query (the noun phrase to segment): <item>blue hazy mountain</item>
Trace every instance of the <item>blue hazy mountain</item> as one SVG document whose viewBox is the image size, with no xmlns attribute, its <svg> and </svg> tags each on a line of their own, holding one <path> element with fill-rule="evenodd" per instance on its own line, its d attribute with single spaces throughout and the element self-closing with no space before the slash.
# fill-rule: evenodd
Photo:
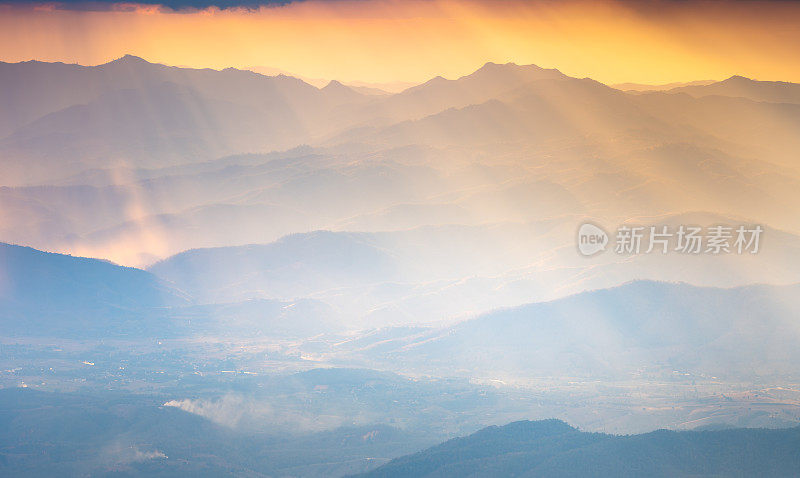
<svg viewBox="0 0 800 478">
<path fill-rule="evenodd" d="M 291 235 L 271 244 L 192 250 L 176 255 L 149 268 L 150 272 L 207 301 L 246 299 L 260 297 L 253 294 L 253 290 L 262 290 L 266 297 L 309 297 L 321 290 L 357 285 L 364 285 L 392 279 L 396 265 L 386 253 L 356 234 L 317 231 L 312 233 Z"/>
<path fill-rule="evenodd" d="M 701 255 L 647 254 L 629 258 L 610 253 L 588 261 L 571 249 L 576 219 L 570 216 L 548 221 L 478 225 L 440 225 L 393 231 L 371 232 L 320 231 L 293 234 L 267 244 L 195 249 L 172 256 L 150 267 L 150 271 L 195 297 L 200 303 L 235 302 L 250 299 L 293 300 L 303 297 L 322 301 L 340 311 L 342 320 L 365 327 L 418 323 L 435 323 L 502 307 L 549 300 L 589 289 L 609 288 L 639 278 L 664 281 L 685 281 L 696 285 L 730 287 L 756 283 L 794 283 L 800 281 L 800 272 L 790 265 L 798 253 L 797 236 L 768 228 L 764 234 L 770 242 L 759 254 Z M 710 214 L 696 213 L 658 218 L 659 222 L 677 229 L 677 224 L 735 223 L 735 219 Z"/>
<path fill-rule="evenodd" d="M 375 236 L 323 232 L 294 236 L 270 245 L 190 251 L 154 266 L 153 273 L 96 260 L 48 253 L 6 244 L 0 250 L 3 333 L 9 335 L 68 337 L 121 336 L 152 337 L 175 335 L 306 337 L 363 324 L 352 314 L 371 302 L 358 296 L 368 290 L 372 300 L 388 300 L 412 293 L 408 286 L 390 281 L 399 272 L 403 256 L 386 248 Z M 793 320 L 800 312 L 798 286 L 758 285 L 726 289 L 639 280 L 619 287 L 581 293 L 567 298 L 489 312 L 451 326 L 432 328 L 401 328 L 399 334 L 366 332 L 362 338 L 341 343 L 336 349 L 343 356 L 384 367 L 459 375 L 462 369 L 479 376 L 504 377 L 562 376 L 631 378 L 679 373 L 737 379 L 791 376 L 800 357 L 794 344 L 800 339 L 800 329 Z M 248 294 L 259 293 L 285 298 L 247 301 Z M 188 296 L 178 290 L 188 292 L 207 305 L 190 305 Z M 214 300 L 239 295 L 242 302 Z M 464 300 L 472 289 L 464 289 Z"/>
<path fill-rule="evenodd" d="M 490 424 L 535 417 L 568 417 L 595 430 L 649 430 L 662 426 L 796 424 L 800 354 L 800 245 L 799 103 L 795 84 L 758 82 L 739 77 L 689 90 L 634 94 L 532 65 L 488 63 L 470 75 L 450 80 L 439 77 L 394 95 L 368 95 L 334 81 L 322 89 L 285 75 L 267 77 L 249 71 L 176 68 L 129 56 L 93 67 L 36 62 L 0 64 L 0 363 L 0 417 L 0 475 L 123 473 L 141 475 L 335 476 L 363 471 L 399 455 Z M 494 428 L 393 463 L 377 472 L 400 476 L 719 475 L 781 475 L 797 468 L 797 431 L 662 432 L 628 437 L 583 433 L 561 422 L 547 421 Z M 588 219 L 608 229 L 630 225 L 764 225 L 759 254 L 603 254 L 588 259 L 575 252 L 575 229 Z M 148 269 L 123 267 L 107 261 L 44 252 L 6 242 L 97 257 Z M 24 387 L 85 393 L 48 395 Z"/>
<path fill-rule="evenodd" d="M 242 430 L 172 406 L 163 406 L 166 399 L 163 394 L 146 395 L 97 391 L 93 393 L 50 393 L 20 388 L 0 389 L 0 475 L 41 477 L 56 476 L 153 476 L 176 477 L 217 476 L 292 476 L 315 477 L 337 476 L 364 471 L 387 461 L 384 457 L 395 457 L 436 442 L 417 433 L 385 425 L 342 426 L 320 431 L 310 431 L 267 428 Z M 30 453 L 34 449 L 44 452 Z"/>
<path fill-rule="evenodd" d="M 155 311 L 162 308 L 189 304 L 185 296 L 150 273 L 138 269 L 118 266 L 106 261 L 49 253 L 25 247 L 0 243 L 0 330 L 3 335 L 67 337 L 119 335 L 169 335 L 175 333 L 172 326 L 153 317 Z"/>
<path fill-rule="evenodd" d="M 376 478 L 481 477 L 515 476 L 522 477 L 699 477 L 744 476 L 785 477 L 794 475 L 800 466 L 800 427 L 780 430 L 754 429 L 737 429 L 714 431 L 687 431 L 679 432 L 662 430 L 640 435 L 619 436 L 582 432 L 558 420 L 516 422 L 500 427 L 489 427 L 466 437 L 454 439 L 423 451 L 396 459 L 372 471 L 359 476 Z"/>
<path fill-rule="evenodd" d="M 116 265 L 106 261 L 44 252 L 30 248 L 0 243 L 0 335 L 63 338 L 95 338 L 102 337 L 142 339 L 189 335 L 294 337 L 301 338 L 341 330 L 342 326 L 338 312 L 324 302 L 307 299 L 289 301 L 263 300 L 196 305 L 191 297 L 172 284 L 144 270 Z"/>
<path fill-rule="evenodd" d="M 798 376 L 794 365 L 800 358 L 796 344 L 800 338 L 800 328 L 795 320 L 800 312 L 800 285 L 774 286 L 759 285 L 725 289 L 693 286 L 683 283 L 636 281 L 618 287 L 581 293 L 562 299 L 499 310 L 424 334 L 415 331 L 410 339 L 395 339 L 393 351 L 384 344 L 375 355 L 365 348 L 368 356 L 415 370 L 442 371 L 468 370 L 471 375 L 513 380 L 520 377 L 599 377 L 622 379 L 667 376 L 677 373 L 731 379 L 761 379 Z"/>
</svg>

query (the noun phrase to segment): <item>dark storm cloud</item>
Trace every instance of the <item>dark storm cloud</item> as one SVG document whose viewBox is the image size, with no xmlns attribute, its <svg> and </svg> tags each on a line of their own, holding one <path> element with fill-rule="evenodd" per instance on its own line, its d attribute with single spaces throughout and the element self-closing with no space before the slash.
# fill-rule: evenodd
<svg viewBox="0 0 800 478">
<path fill-rule="evenodd" d="M 233 8 L 242 8 L 255 9 L 262 6 L 280 6 L 304 0 L 89 0 L 58 0 L 54 1 L 40 0 L 33 1 L 27 0 L 0 0 L 0 4 L 22 6 L 51 5 L 57 8 L 71 10 L 101 11 L 115 9 L 119 9 L 120 5 L 133 4 L 160 6 L 173 10 L 194 10 L 215 7 L 222 9 Z"/>
<path fill-rule="evenodd" d="M 256 9 L 263 6 L 281 6 L 306 0 L 53 0 L 0 0 L 0 5 L 46 5 L 61 9 L 94 11 L 115 10 L 124 9 L 125 5 L 138 4 L 143 5 L 162 6 L 168 10 L 180 11 L 204 9 L 210 7 L 216 7 L 222 9 L 235 8 Z M 668 4 L 680 6 L 712 2 L 721 4 L 772 3 L 781 3 L 785 4 L 800 3 L 800 0 L 654 0 L 599 0 L 628 5 L 632 10 L 647 11 L 652 11 Z M 521 3 L 541 3 L 555 0 L 517 0 Z M 488 2 L 492 0 L 470 0 L 479 2 Z M 340 0 L 321 0 L 335 2 Z"/>
</svg>

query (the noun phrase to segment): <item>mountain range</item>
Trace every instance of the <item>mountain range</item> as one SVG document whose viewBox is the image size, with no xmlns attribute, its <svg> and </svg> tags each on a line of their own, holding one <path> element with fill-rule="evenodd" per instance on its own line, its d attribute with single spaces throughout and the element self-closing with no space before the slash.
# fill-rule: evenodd
<svg viewBox="0 0 800 478">
<path fill-rule="evenodd" d="M 365 95 L 336 82 L 320 89 L 293 78 L 236 70 L 197 70 L 165 66 L 128 56 L 96 67 L 36 62 L 0 64 L 0 80 L 6 87 L 0 95 L 0 173 L 0 240 L 48 250 L 109 259 L 126 265 L 146 266 L 188 249 L 270 243 L 286 235 L 320 230 L 373 232 L 446 225 L 488 225 L 506 222 L 538 222 L 570 214 L 616 225 L 632 218 L 700 211 L 757 222 L 797 235 L 800 229 L 796 214 L 785 214 L 797 201 L 800 177 L 794 158 L 800 109 L 794 100 L 796 84 L 739 79 L 636 95 L 536 66 L 488 63 L 468 76 L 452 80 L 437 78 L 393 95 Z"/>
<path fill-rule="evenodd" d="M 686 93 L 693 97 L 716 96 L 740 97 L 762 102 L 800 104 L 800 85 L 788 82 L 774 81 L 759 81 L 735 75 L 725 80 L 701 85 L 684 85 L 669 89 L 669 93 Z"/>
<path fill-rule="evenodd" d="M 114 335 L 169 335 L 175 333 L 171 324 L 160 321 L 154 311 L 168 307 L 190 304 L 187 297 L 146 271 L 114 265 L 106 261 L 48 253 L 24 247 L 0 243 L 0 335 L 12 336 L 80 337 Z"/>
<path fill-rule="evenodd" d="M 416 370 L 422 373 L 447 372 L 453 375 L 464 374 L 508 382 L 540 378 L 628 380 L 655 380 L 676 375 L 727 380 L 785 379 L 796 375 L 794 364 L 798 359 L 795 343 L 800 339 L 798 285 L 780 287 L 757 285 L 729 289 L 699 288 L 687 284 L 637 281 L 613 288 L 585 292 L 561 299 L 488 312 L 452 325 L 430 329 L 426 332 L 411 330 L 390 338 L 378 336 L 375 340 L 340 344 L 351 355 L 360 355 L 398 370 Z"/>
<path fill-rule="evenodd" d="M 384 90 L 334 81 L 315 84 L 272 70 L 196 69 L 157 64 L 129 55 L 96 67 L 35 61 L 0 64 L 0 445 L 0 475 L 305 476 L 445 477 L 450 476 L 794 476 L 799 468 L 800 266 L 800 84 L 742 78 L 663 85 L 608 84 L 533 65 L 487 63 L 466 75 Z M 704 241 L 697 254 L 680 251 L 683 227 L 699 227 Z M 588 257 L 579 245 L 587 223 L 603 249 Z M 760 232 L 759 242 L 737 250 L 737 227 Z M 638 251 L 624 251 L 624 231 L 644 230 Z M 729 227 L 728 249 L 712 250 L 713 231 Z M 668 231 L 666 248 L 654 247 L 655 231 Z M 782 429 L 730 429 L 726 426 L 794 427 Z"/>
<path fill-rule="evenodd" d="M 316 328 L 327 333 L 395 326 L 433 326 L 426 340 L 459 358 L 464 345 L 482 334 L 485 313 L 509 321 L 522 332 L 515 338 L 497 336 L 497 343 L 537 334 L 536 327 L 554 327 L 553 358 L 541 357 L 525 373 L 580 370 L 629 374 L 631 362 L 674 364 L 714 374 L 719 364 L 698 359 L 696 339 L 715 345 L 726 358 L 734 346 L 753 347 L 768 365 L 785 355 L 780 336 L 758 335 L 754 307 L 738 301 L 738 292 L 772 313 L 765 316 L 780 331 L 788 309 L 772 310 L 756 290 L 739 289 L 725 302 L 721 290 L 760 282 L 777 290 L 797 283 L 800 173 L 795 160 L 800 119 L 794 84 L 740 78 L 635 94 L 538 66 L 490 63 L 459 79 L 436 78 L 392 95 L 370 95 L 336 82 L 320 88 L 284 75 L 268 76 L 242 70 L 198 70 L 160 65 L 129 56 L 93 67 L 38 62 L 0 64 L 0 156 L 0 240 L 38 250 L 2 245 L 6 262 L 5 330 L 15 334 L 65 333 L 115 329 L 111 317 L 126 317 L 119 334 L 134 333 L 136 317 L 147 316 L 138 335 L 221 333 L 234 334 L 260 323 L 259 333 L 301 336 Z M 762 225 L 765 233 L 759 254 L 702 255 L 606 253 L 586 259 L 575 251 L 575 232 L 587 220 L 604 226 L 612 236 L 620 225 Z M 566 319 L 558 324 L 538 321 L 540 304 L 588 291 L 613 288 L 637 279 L 686 283 L 681 293 L 654 286 L 672 304 L 690 303 L 698 321 L 688 324 L 679 309 L 659 309 L 655 292 L 646 310 L 696 332 L 693 336 L 669 329 L 680 343 L 650 344 L 650 329 L 663 331 L 648 317 L 645 330 L 631 329 L 632 309 L 611 320 L 612 305 L 590 301 L 602 345 L 566 352 L 581 335 Z M 778 344 L 768 352 L 744 335 L 726 335 L 726 321 L 696 330 L 711 313 L 692 287 L 705 287 L 702 297 L 738 305 L 726 314 L 765 344 Z M 532 358 L 510 354 L 507 364 L 484 363 L 487 374 Z M 629 285 L 619 289 L 632 301 L 651 292 Z M 620 366 L 602 354 L 601 348 L 623 349 Z M 42 251 L 106 259 L 133 268 Z M 497 309 L 519 307 L 519 323 Z M 438 336 L 440 329 L 458 323 L 450 336 Z M 425 351 L 424 343 L 407 343 L 414 350 Z M 765 369 L 736 371 L 756 375 Z"/>
<path fill-rule="evenodd" d="M 13 245 L 1 246 L 0 327 L 4 336 L 67 338 L 126 337 L 137 340 L 170 337 L 252 337 L 305 339 L 323 335 L 330 338 L 315 346 L 315 353 L 339 363 L 426 374 L 479 377 L 509 381 L 542 377 L 605 377 L 611 380 L 658 379 L 678 373 L 705 379 L 713 377 L 725 380 L 778 380 L 796 376 L 798 329 L 795 319 L 800 313 L 798 285 L 754 285 L 731 288 L 699 287 L 683 283 L 636 281 L 615 287 L 577 293 L 560 299 L 495 310 L 443 324 L 381 327 L 380 315 L 367 313 L 362 320 L 352 320 L 359 307 L 376 306 L 374 301 L 406 296 L 396 304 L 424 315 L 426 301 L 415 304 L 407 298 L 415 293 L 413 284 L 370 283 L 396 266 L 379 246 L 363 238 L 325 233 L 291 238 L 270 246 L 251 246 L 231 255 L 225 250 L 202 251 L 205 257 L 181 256 L 148 272 L 97 260 L 47 253 Z M 264 286 L 274 297 L 246 296 Z M 492 295 L 471 305 L 491 308 Z M 463 290 L 462 300 L 479 290 L 479 285 Z M 212 289 L 213 280 L 222 280 L 223 290 Z M 243 275 L 238 260 L 252 268 Z M 401 324 L 414 323 L 413 316 L 396 321 Z M 347 244 L 328 248 L 331 239 Z"/>
<path fill-rule="evenodd" d="M 454 439 L 423 451 L 396 459 L 372 471 L 357 476 L 393 478 L 408 477 L 476 477 L 509 476 L 530 477 L 583 477 L 624 476 L 677 477 L 758 476 L 781 477 L 793 475 L 800 464 L 797 446 L 800 441 L 800 428 L 777 430 L 755 429 L 737 429 L 713 431 L 686 431 L 680 432 L 661 430 L 639 435 L 620 436 L 582 432 L 558 420 L 514 422 L 504 426 L 486 428 L 466 437 Z"/>
</svg>

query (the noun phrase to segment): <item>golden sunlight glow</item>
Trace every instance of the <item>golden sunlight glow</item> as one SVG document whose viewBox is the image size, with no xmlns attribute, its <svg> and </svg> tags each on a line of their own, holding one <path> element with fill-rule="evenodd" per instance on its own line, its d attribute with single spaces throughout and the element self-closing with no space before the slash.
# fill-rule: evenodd
<svg viewBox="0 0 800 478">
<path fill-rule="evenodd" d="M 195 67 L 273 67 L 306 77 L 379 82 L 422 81 L 436 75 L 455 77 L 471 72 L 486 61 L 528 63 L 557 68 L 572 76 L 588 76 L 606 83 L 626 82 L 659 83 L 700 79 L 722 79 L 735 73 L 760 79 L 800 80 L 800 64 L 795 60 L 796 46 L 800 41 L 800 6 L 789 2 L 647 2 L 644 7 L 636 2 L 525 1 L 343 1 L 325 2 L 313 0 L 251 11 L 239 9 L 174 12 L 160 7 L 124 5 L 105 11 L 84 11 L 24 6 L 0 6 L 0 60 L 12 62 L 34 59 L 99 65 L 129 52 L 154 62 Z"/>
</svg>

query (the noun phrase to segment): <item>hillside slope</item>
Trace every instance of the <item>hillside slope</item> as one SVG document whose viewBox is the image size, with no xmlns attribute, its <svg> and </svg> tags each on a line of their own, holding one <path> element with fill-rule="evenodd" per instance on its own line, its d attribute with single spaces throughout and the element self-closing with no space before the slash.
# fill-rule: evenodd
<svg viewBox="0 0 800 478">
<path fill-rule="evenodd" d="M 415 454 L 395 459 L 371 472 L 358 476 L 375 478 L 428 477 L 496 477 L 501 476 L 534 477 L 678 477 L 749 476 L 779 477 L 794 476 L 800 465 L 800 427 L 780 430 L 754 429 L 738 429 L 699 432 L 695 431 L 679 432 L 661 430 L 641 435 L 619 436 L 582 432 L 558 420 L 516 422 L 500 427 L 488 427 L 467 437 L 455 439 Z"/>
</svg>

